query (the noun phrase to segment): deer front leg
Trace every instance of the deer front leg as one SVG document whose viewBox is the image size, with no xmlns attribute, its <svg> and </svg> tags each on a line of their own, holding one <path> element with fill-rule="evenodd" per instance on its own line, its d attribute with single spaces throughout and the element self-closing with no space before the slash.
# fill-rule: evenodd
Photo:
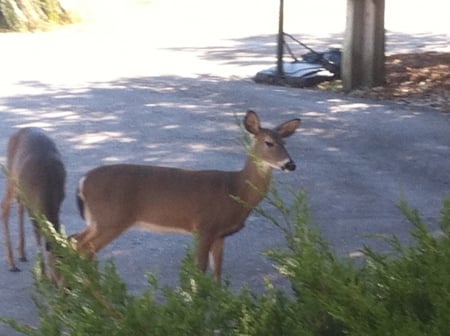
<svg viewBox="0 0 450 336">
<path fill-rule="evenodd" d="M 215 280 L 220 284 L 221 277 L 221 273 L 223 254 L 224 237 L 219 238 L 214 240 L 208 236 L 200 236 L 200 239 L 198 247 L 197 258 L 198 265 L 201 271 L 205 272 L 208 266 L 208 262 L 210 261 Z"/>
<path fill-rule="evenodd" d="M 197 254 L 197 262 L 198 266 L 201 271 L 206 272 L 208 265 L 209 252 L 212 244 L 212 240 L 209 236 L 205 235 L 202 235 L 200 232 L 199 236 L 199 240 Z"/>
</svg>

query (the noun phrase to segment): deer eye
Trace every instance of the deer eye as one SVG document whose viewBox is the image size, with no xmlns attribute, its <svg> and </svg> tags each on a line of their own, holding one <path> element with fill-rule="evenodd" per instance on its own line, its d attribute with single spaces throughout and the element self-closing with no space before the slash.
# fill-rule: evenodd
<svg viewBox="0 0 450 336">
<path fill-rule="evenodd" d="M 269 141 L 265 141 L 266 146 L 268 146 L 270 148 L 274 146 L 274 143 Z"/>
</svg>

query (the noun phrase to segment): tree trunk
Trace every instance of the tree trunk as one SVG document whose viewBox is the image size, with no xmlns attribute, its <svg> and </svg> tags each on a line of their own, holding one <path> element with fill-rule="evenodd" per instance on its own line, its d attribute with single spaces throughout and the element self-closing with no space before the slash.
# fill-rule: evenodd
<svg viewBox="0 0 450 336">
<path fill-rule="evenodd" d="M 347 23 L 344 42 L 344 47 L 342 67 L 342 77 L 345 92 L 356 88 L 380 86 L 384 84 L 385 76 L 385 41 L 384 22 L 385 0 L 347 0 Z"/>
</svg>

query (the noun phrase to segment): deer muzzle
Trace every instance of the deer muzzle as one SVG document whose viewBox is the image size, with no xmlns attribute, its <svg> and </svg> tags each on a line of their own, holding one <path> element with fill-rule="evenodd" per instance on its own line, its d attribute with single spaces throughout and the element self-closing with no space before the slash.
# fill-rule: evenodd
<svg viewBox="0 0 450 336">
<path fill-rule="evenodd" d="M 282 170 L 293 171 L 297 168 L 296 167 L 295 163 L 291 160 L 289 161 L 281 168 Z"/>
</svg>

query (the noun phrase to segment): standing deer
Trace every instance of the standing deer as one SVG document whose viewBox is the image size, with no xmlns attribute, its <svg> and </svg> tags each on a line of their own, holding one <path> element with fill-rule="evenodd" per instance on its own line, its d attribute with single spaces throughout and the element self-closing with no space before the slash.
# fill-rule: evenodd
<svg viewBox="0 0 450 336">
<path fill-rule="evenodd" d="M 43 214 L 53 225 L 58 232 L 60 227 L 59 214 L 60 208 L 64 195 L 66 173 L 60 154 L 54 142 L 38 128 L 23 128 L 12 135 L 8 142 L 7 157 L 7 171 L 8 177 L 5 194 L 1 203 L 4 228 L 4 237 L 7 261 L 10 271 L 14 272 L 19 271 L 14 261 L 10 238 L 9 223 L 10 210 L 12 202 L 17 198 L 18 204 L 19 230 L 19 261 L 26 261 L 25 246 L 24 209 L 26 207 L 33 223 L 37 243 L 41 248 L 41 238 L 39 226 L 34 217 Z M 49 244 L 45 244 L 47 251 L 50 249 Z"/>
<path fill-rule="evenodd" d="M 215 279 L 220 283 L 223 254 L 224 238 L 243 228 L 246 219 L 252 210 L 264 197 L 270 186 L 272 168 L 293 171 L 296 167 L 284 146 L 283 138 L 292 135 L 300 124 L 300 119 L 293 119 L 282 124 L 272 130 L 261 127 L 259 118 L 255 112 L 249 110 L 244 119 L 244 125 L 247 131 L 255 137 L 243 170 L 234 172 L 214 170 L 186 170 L 175 168 L 125 164 L 110 165 L 98 167 L 88 172 L 79 182 L 78 195 L 78 203 L 81 215 L 87 222 L 88 226 L 86 230 L 74 236 L 79 251 L 94 254 L 104 247 L 121 234 L 132 227 L 152 231 L 197 233 L 199 238 L 197 254 L 197 263 L 202 271 L 206 271 L 209 254 Z"/>
</svg>

